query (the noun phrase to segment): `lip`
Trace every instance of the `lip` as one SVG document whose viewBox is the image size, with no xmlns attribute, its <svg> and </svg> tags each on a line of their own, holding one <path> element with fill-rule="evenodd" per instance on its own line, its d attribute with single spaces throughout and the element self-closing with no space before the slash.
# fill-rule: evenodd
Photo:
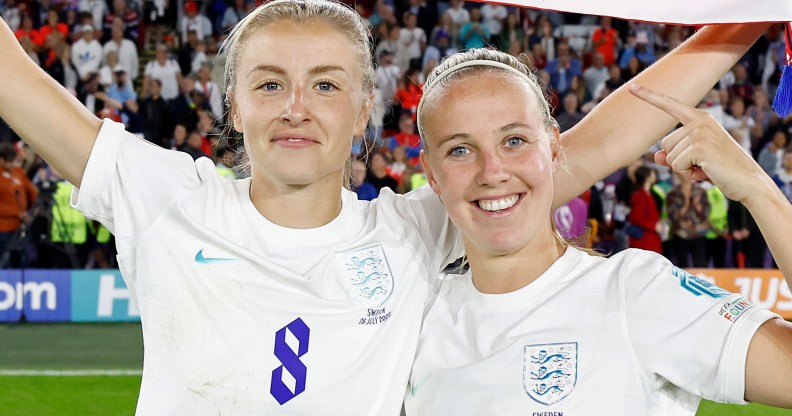
<svg viewBox="0 0 792 416">
<path fill-rule="evenodd" d="M 319 142 L 310 136 L 304 134 L 284 132 L 276 134 L 271 140 L 273 142 L 282 147 L 297 149 L 309 147 L 320 144 Z"/>
<path fill-rule="evenodd" d="M 520 206 L 525 196 L 525 193 L 511 193 L 507 194 L 493 196 L 485 196 L 481 198 L 475 199 L 469 203 L 480 213 L 488 217 L 497 218 L 509 215 Z M 498 211 L 487 211 L 483 209 L 479 206 L 478 201 L 483 200 L 497 200 L 514 196 L 512 195 L 517 195 L 518 199 L 516 203 L 512 206 L 506 209 Z"/>
</svg>

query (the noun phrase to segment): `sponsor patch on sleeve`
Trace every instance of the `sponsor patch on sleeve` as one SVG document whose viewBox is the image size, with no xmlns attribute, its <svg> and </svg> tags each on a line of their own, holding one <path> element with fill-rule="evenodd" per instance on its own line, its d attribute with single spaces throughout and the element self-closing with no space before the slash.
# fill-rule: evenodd
<svg viewBox="0 0 792 416">
<path fill-rule="evenodd" d="M 731 322 L 735 322 L 750 309 L 755 306 L 742 296 L 740 296 L 722 304 L 719 308 L 716 309 L 716 313 L 723 318 Z"/>
</svg>

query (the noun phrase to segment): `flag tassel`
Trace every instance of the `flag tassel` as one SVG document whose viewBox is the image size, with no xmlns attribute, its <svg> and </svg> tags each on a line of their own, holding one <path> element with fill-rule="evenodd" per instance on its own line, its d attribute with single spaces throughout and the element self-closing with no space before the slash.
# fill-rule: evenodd
<svg viewBox="0 0 792 416">
<path fill-rule="evenodd" d="M 780 80 L 772 106 L 776 112 L 781 118 L 785 118 L 792 113 L 792 22 L 785 24 L 786 50 L 786 64 L 783 68 Z"/>
</svg>

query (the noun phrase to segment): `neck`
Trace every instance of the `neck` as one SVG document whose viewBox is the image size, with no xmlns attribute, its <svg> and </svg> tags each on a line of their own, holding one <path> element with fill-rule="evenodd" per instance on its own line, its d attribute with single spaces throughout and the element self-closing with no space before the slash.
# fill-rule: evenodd
<svg viewBox="0 0 792 416">
<path fill-rule="evenodd" d="M 337 217 L 341 210 L 340 190 L 343 184 L 343 177 L 340 173 L 332 174 L 314 183 L 298 186 L 286 185 L 255 174 L 251 182 L 250 197 L 255 208 L 266 218 L 271 222 L 284 227 L 302 229 L 319 227 L 327 224 Z"/>
<path fill-rule="evenodd" d="M 533 282 L 546 271 L 563 253 L 565 248 L 557 242 L 551 231 L 543 234 L 541 238 L 530 242 L 524 247 L 516 252 L 504 255 L 487 253 L 481 251 L 465 238 L 465 244 L 468 260 L 472 273 L 474 285 L 481 293 L 496 294 L 509 293 L 520 289 Z"/>
</svg>

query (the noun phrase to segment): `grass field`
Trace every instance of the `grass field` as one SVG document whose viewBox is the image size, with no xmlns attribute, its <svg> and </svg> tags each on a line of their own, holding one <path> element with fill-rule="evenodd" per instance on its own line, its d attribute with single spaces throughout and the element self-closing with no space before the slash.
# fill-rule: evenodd
<svg viewBox="0 0 792 416">
<path fill-rule="evenodd" d="M 100 416 L 133 415 L 141 379 L 139 373 L 142 367 L 142 338 L 139 324 L 38 324 L 0 325 L 0 416 Z M 759 405 L 739 406 L 717 404 L 704 401 L 696 416 L 792 416 L 792 410 L 778 410 Z M 126 375 L 76 375 L 112 370 Z M 57 375 L 65 372 L 72 372 L 69 376 Z"/>
</svg>

